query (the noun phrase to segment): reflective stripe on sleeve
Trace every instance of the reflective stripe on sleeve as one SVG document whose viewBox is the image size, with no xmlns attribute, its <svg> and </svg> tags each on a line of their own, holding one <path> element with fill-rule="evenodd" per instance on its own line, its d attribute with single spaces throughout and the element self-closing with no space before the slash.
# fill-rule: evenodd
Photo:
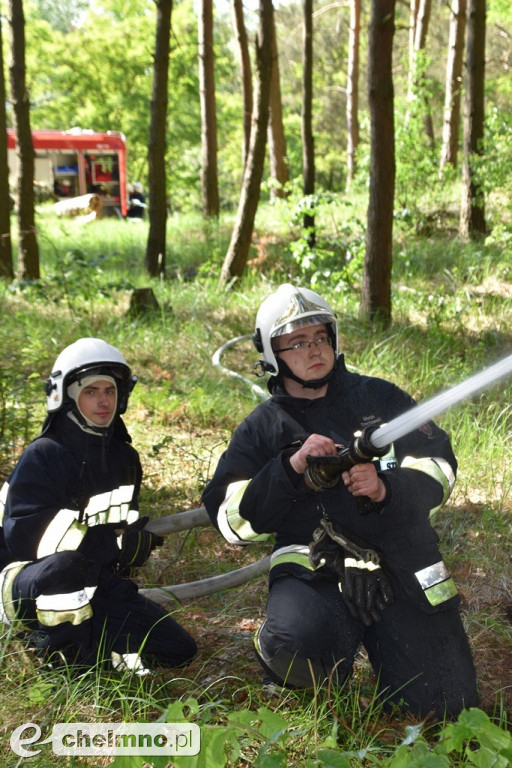
<svg viewBox="0 0 512 768">
<path fill-rule="evenodd" d="M 417 579 L 425 594 L 428 601 L 432 606 L 436 606 L 445 601 L 458 594 L 457 589 L 448 569 L 442 560 L 415 573 Z"/>
<path fill-rule="evenodd" d="M 451 466 L 445 459 L 438 457 L 426 458 L 428 457 L 418 458 L 408 456 L 404 458 L 401 464 L 402 468 L 410 468 L 421 471 L 430 476 L 441 484 L 443 491 L 443 497 L 441 503 L 437 506 L 431 509 L 429 514 L 432 518 L 450 496 L 455 484 L 455 476 Z"/>
<path fill-rule="evenodd" d="M 134 493 L 134 485 L 125 485 L 104 493 L 91 497 L 87 506 L 84 511 L 84 518 L 89 526 L 108 523 L 117 523 L 123 521 L 130 523 L 138 519 L 138 511 L 130 508 Z"/>
<path fill-rule="evenodd" d="M 46 626 L 56 626 L 68 621 L 75 626 L 92 617 L 93 613 L 90 601 L 97 587 L 93 586 L 78 590 L 73 592 L 49 595 L 40 595 L 35 599 L 36 607 L 36 614 L 39 622 Z"/>
<path fill-rule="evenodd" d="M 9 490 L 9 486 L 8 481 L 4 482 L 0 491 L 0 526 L 2 526 L 4 513 L 8 490 Z"/>
<path fill-rule="evenodd" d="M 79 511 L 74 510 L 64 509 L 59 511 L 49 524 L 40 540 L 37 552 L 37 559 L 59 551 L 70 550 L 76 551 L 84 536 L 87 530 L 87 524 L 78 522 Z"/>
<path fill-rule="evenodd" d="M 84 511 L 83 516 L 83 522 L 79 522 L 80 513 L 76 510 L 63 509 L 58 512 L 49 524 L 40 541 L 37 552 L 37 557 L 42 557 L 56 552 L 68 550 L 76 551 L 85 535 L 87 528 L 102 524 L 127 522 L 129 524 L 138 519 L 139 515 L 138 511 L 130 508 L 135 486 L 121 486 L 113 490 L 93 496 Z"/>
<path fill-rule="evenodd" d="M 217 518 L 219 529 L 221 533 L 228 542 L 234 544 L 247 544 L 253 542 L 267 540 L 271 534 L 257 534 L 248 521 L 241 517 L 239 513 L 239 507 L 244 493 L 251 480 L 242 480 L 230 484 L 227 489 L 225 499 L 219 507 Z"/>
</svg>

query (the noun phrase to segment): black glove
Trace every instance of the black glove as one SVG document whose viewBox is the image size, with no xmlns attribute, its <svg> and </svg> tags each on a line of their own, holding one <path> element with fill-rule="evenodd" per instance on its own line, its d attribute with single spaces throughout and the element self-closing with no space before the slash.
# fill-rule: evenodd
<svg viewBox="0 0 512 768">
<path fill-rule="evenodd" d="M 352 616 L 361 621 L 366 627 L 381 619 L 381 613 L 385 607 L 393 603 L 394 599 L 392 588 L 387 575 L 380 566 L 371 561 L 357 560 L 349 555 L 344 558 L 344 572 L 340 579 L 339 585 L 342 596 Z"/>
<path fill-rule="evenodd" d="M 342 596 L 352 616 L 367 626 L 381 619 L 380 612 L 394 601 L 393 591 L 387 575 L 380 566 L 377 552 L 355 544 L 336 531 L 328 520 L 322 519 L 320 527 L 313 532 L 313 540 L 310 544 L 310 561 L 314 568 L 323 565 L 336 574 Z"/>
<path fill-rule="evenodd" d="M 316 529 L 313 533 L 313 539 L 309 545 L 309 557 L 311 564 L 315 569 L 321 566 L 325 566 L 340 578 L 344 571 L 344 563 L 345 551 L 329 535 L 323 526 Z"/>
<path fill-rule="evenodd" d="M 119 572 L 123 575 L 131 575 L 134 568 L 141 566 L 146 562 L 154 548 L 163 544 L 163 538 L 144 528 L 150 518 L 146 516 L 140 518 L 129 526 L 122 534 L 121 545 L 121 550 L 118 558 L 119 566 Z"/>
</svg>

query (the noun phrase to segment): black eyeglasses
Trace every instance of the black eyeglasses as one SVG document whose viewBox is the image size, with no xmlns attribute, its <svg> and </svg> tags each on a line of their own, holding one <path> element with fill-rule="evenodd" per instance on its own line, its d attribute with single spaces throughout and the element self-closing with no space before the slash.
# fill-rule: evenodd
<svg viewBox="0 0 512 768">
<path fill-rule="evenodd" d="M 288 351 L 293 351 L 299 353 L 305 353 L 313 345 L 318 348 L 320 348 L 327 345 L 331 345 L 331 340 L 327 335 L 325 336 L 320 336 L 313 340 L 309 341 L 300 341 L 290 347 L 274 350 L 276 354 Z"/>
</svg>

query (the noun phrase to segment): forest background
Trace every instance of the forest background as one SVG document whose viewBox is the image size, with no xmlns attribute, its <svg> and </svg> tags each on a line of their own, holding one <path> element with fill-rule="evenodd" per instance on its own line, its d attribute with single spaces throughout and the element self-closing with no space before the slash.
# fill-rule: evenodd
<svg viewBox="0 0 512 768">
<path fill-rule="evenodd" d="M 316 170 L 316 193 L 304 195 L 301 123 L 301 6 L 290 3 L 275 8 L 290 183 L 286 197 L 274 196 L 267 162 L 248 264 L 236 291 L 218 284 L 219 272 L 229 243 L 242 177 L 243 126 L 239 76 L 228 4 L 214 8 L 220 205 L 219 217 L 204 217 L 201 202 L 201 123 L 197 53 L 198 9 L 184 1 L 173 6 L 166 150 L 168 213 L 167 269 L 159 279 L 149 278 L 143 264 L 148 225 L 106 219 L 86 226 L 57 218 L 49 202 L 35 206 L 42 272 L 39 280 L 1 280 L 2 356 L 0 399 L 1 474 L 6 477 L 24 446 L 36 433 L 44 415 L 41 386 L 59 350 L 80 335 L 99 335 L 120 347 L 139 376 L 127 420 L 145 468 L 144 502 L 154 517 L 198 506 L 201 492 L 232 429 L 258 400 L 247 385 L 224 376 L 211 362 L 213 352 L 228 340 L 251 332 L 257 305 L 280 281 L 307 283 L 318 289 L 337 309 L 347 362 L 358 370 L 392 379 L 420 400 L 463 379 L 510 352 L 512 339 L 511 297 L 512 229 L 511 185 L 512 143 L 510 59 L 512 12 L 507 2 L 488 3 L 485 69 L 485 145 L 477 168 L 480 193 L 485 201 L 485 230 L 469 240 L 460 237 L 462 142 L 455 163 L 439 173 L 445 73 L 450 13 L 446 5 L 434 1 L 421 77 L 409 99 L 409 5 L 396 4 L 394 48 L 396 182 L 393 227 L 392 322 L 380 325 L 359 317 L 370 175 L 370 137 L 365 68 L 369 7 L 363 5 L 357 171 L 347 192 L 347 143 L 346 98 L 348 5 L 326 3 L 315 6 L 314 126 Z M 0 657 L 6 682 L 2 707 L 5 765 L 15 765 L 7 738 L 21 722 L 39 722 L 43 730 L 56 721 L 187 718 L 200 723 L 210 749 L 204 765 L 313 766 L 426 766 L 510 764 L 511 631 L 512 577 L 510 560 L 512 435 L 511 388 L 507 382 L 447 413 L 439 422 L 450 431 L 459 460 L 458 490 L 438 522 L 447 559 L 462 593 L 464 618 L 476 657 L 485 720 L 473 719 L 449 735 L 432 726 L 384 718 L 372 694 L 374 680 L 362 654 L 350 691 L 291 693 L 279 701 L 267 700 L 249 639 L 264 614 L 265 579 L 257 579 L 244 588 L 171 607 L 199 639 L 202 650 L 194 665 L 179 678 L 162 672 L 150 680 L 114 679 L 97 670 L 90 679 L 76 681 L 68 672 L 43 669 L 11 632 L 5 630 Z M 27 73 L 32 128 L 122 130 L 128 139 L 130 179 L 149 183 L 147 158 L 156 6 L 142 2 L 44 2 L 26 3 Z M 258 547 L 240 551 L 223 543 L 213 530 L 206 528 L 171 537 L 141 576 L 141 587 L 200 579 L 251 562 L 266 552 Z M 224 355 L 226 366 L 246 377 L 257 357 L 246 339 Z M 150 286 L 159 305 L 149 313 L 134 316 L 129 305 L 134 288 Z M 304 215 L 315 213 L 316 241 L 313 247 L 304 226 Z M 429 104 L 435 140 L 426 133 L 424 105 Z M 246 8 L 246 27 L 255 34 L 258 19 Z M 44 752 L 30 764 L 48 765 Z"/>
</svg>

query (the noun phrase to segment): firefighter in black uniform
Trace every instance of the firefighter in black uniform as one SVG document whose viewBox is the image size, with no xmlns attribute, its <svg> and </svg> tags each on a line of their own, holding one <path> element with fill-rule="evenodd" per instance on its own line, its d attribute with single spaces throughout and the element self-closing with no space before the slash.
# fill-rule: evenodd
<svg viewBox="0 0 512 768">
<path fill-rule="evenodd" d="M 115 667 L 145 674 L 152 665 L 175 667 L 190 661 L 197 651 L 194 639 L 159 606 L 143 597 L 130 577 L 163 540 L 144 528 L 148 517 L 139 517 L 138 501 L 142 472 L 139 456 L 121 418 L 136 380 L 120 351 L 98 338 L 82 338 L 62 350 L 46 383 L 48 415 L 40 435 L 28 445 L 0 494 L 0 615 L 7 625 L 17 620 L 30 634 L 30 642 L 44 654 L 59 650 L 69 662 L 89 666 L 106 659 Z"/>
<path fill-rule="evenodd" d="M 414 399 L 390 382 L 348 371 L 338 348 L 337 320 L 329 305 L 315 292 L 285 284 L 263 302 L 257 314 L 254 342 L 262 357 L 258 365 L 270 374 L 268 385 L 272 397 L 255 408 L 236 430 L 202 496 L 212 522 L 230 543 L 245 544 L 274 535 L 266 618 L 255 637 L 256 652 L 268 680 L 291 687 L 307 687 L 331 677 L 340 685 L 350 676 L 358 647 L 363 644 L 378 680 L 378 689 L 387 709 L 396 705 L 423 718 L 433 711 L 437 717 L 452 716 L 478 702 L 474 664 L 460 615 L 458 592 L 440 553 L 431 518 L 452 493 L 457 465 L 447 434 L 431 422 L 394 442 L 387 454 L 374 461 L 357 462 L 324 487 L 310 481 L 308 456 L 331 457 L 354 441 L 354 435 L 364 429 L 375 429 L 414 406 Z"/>
</svg>

